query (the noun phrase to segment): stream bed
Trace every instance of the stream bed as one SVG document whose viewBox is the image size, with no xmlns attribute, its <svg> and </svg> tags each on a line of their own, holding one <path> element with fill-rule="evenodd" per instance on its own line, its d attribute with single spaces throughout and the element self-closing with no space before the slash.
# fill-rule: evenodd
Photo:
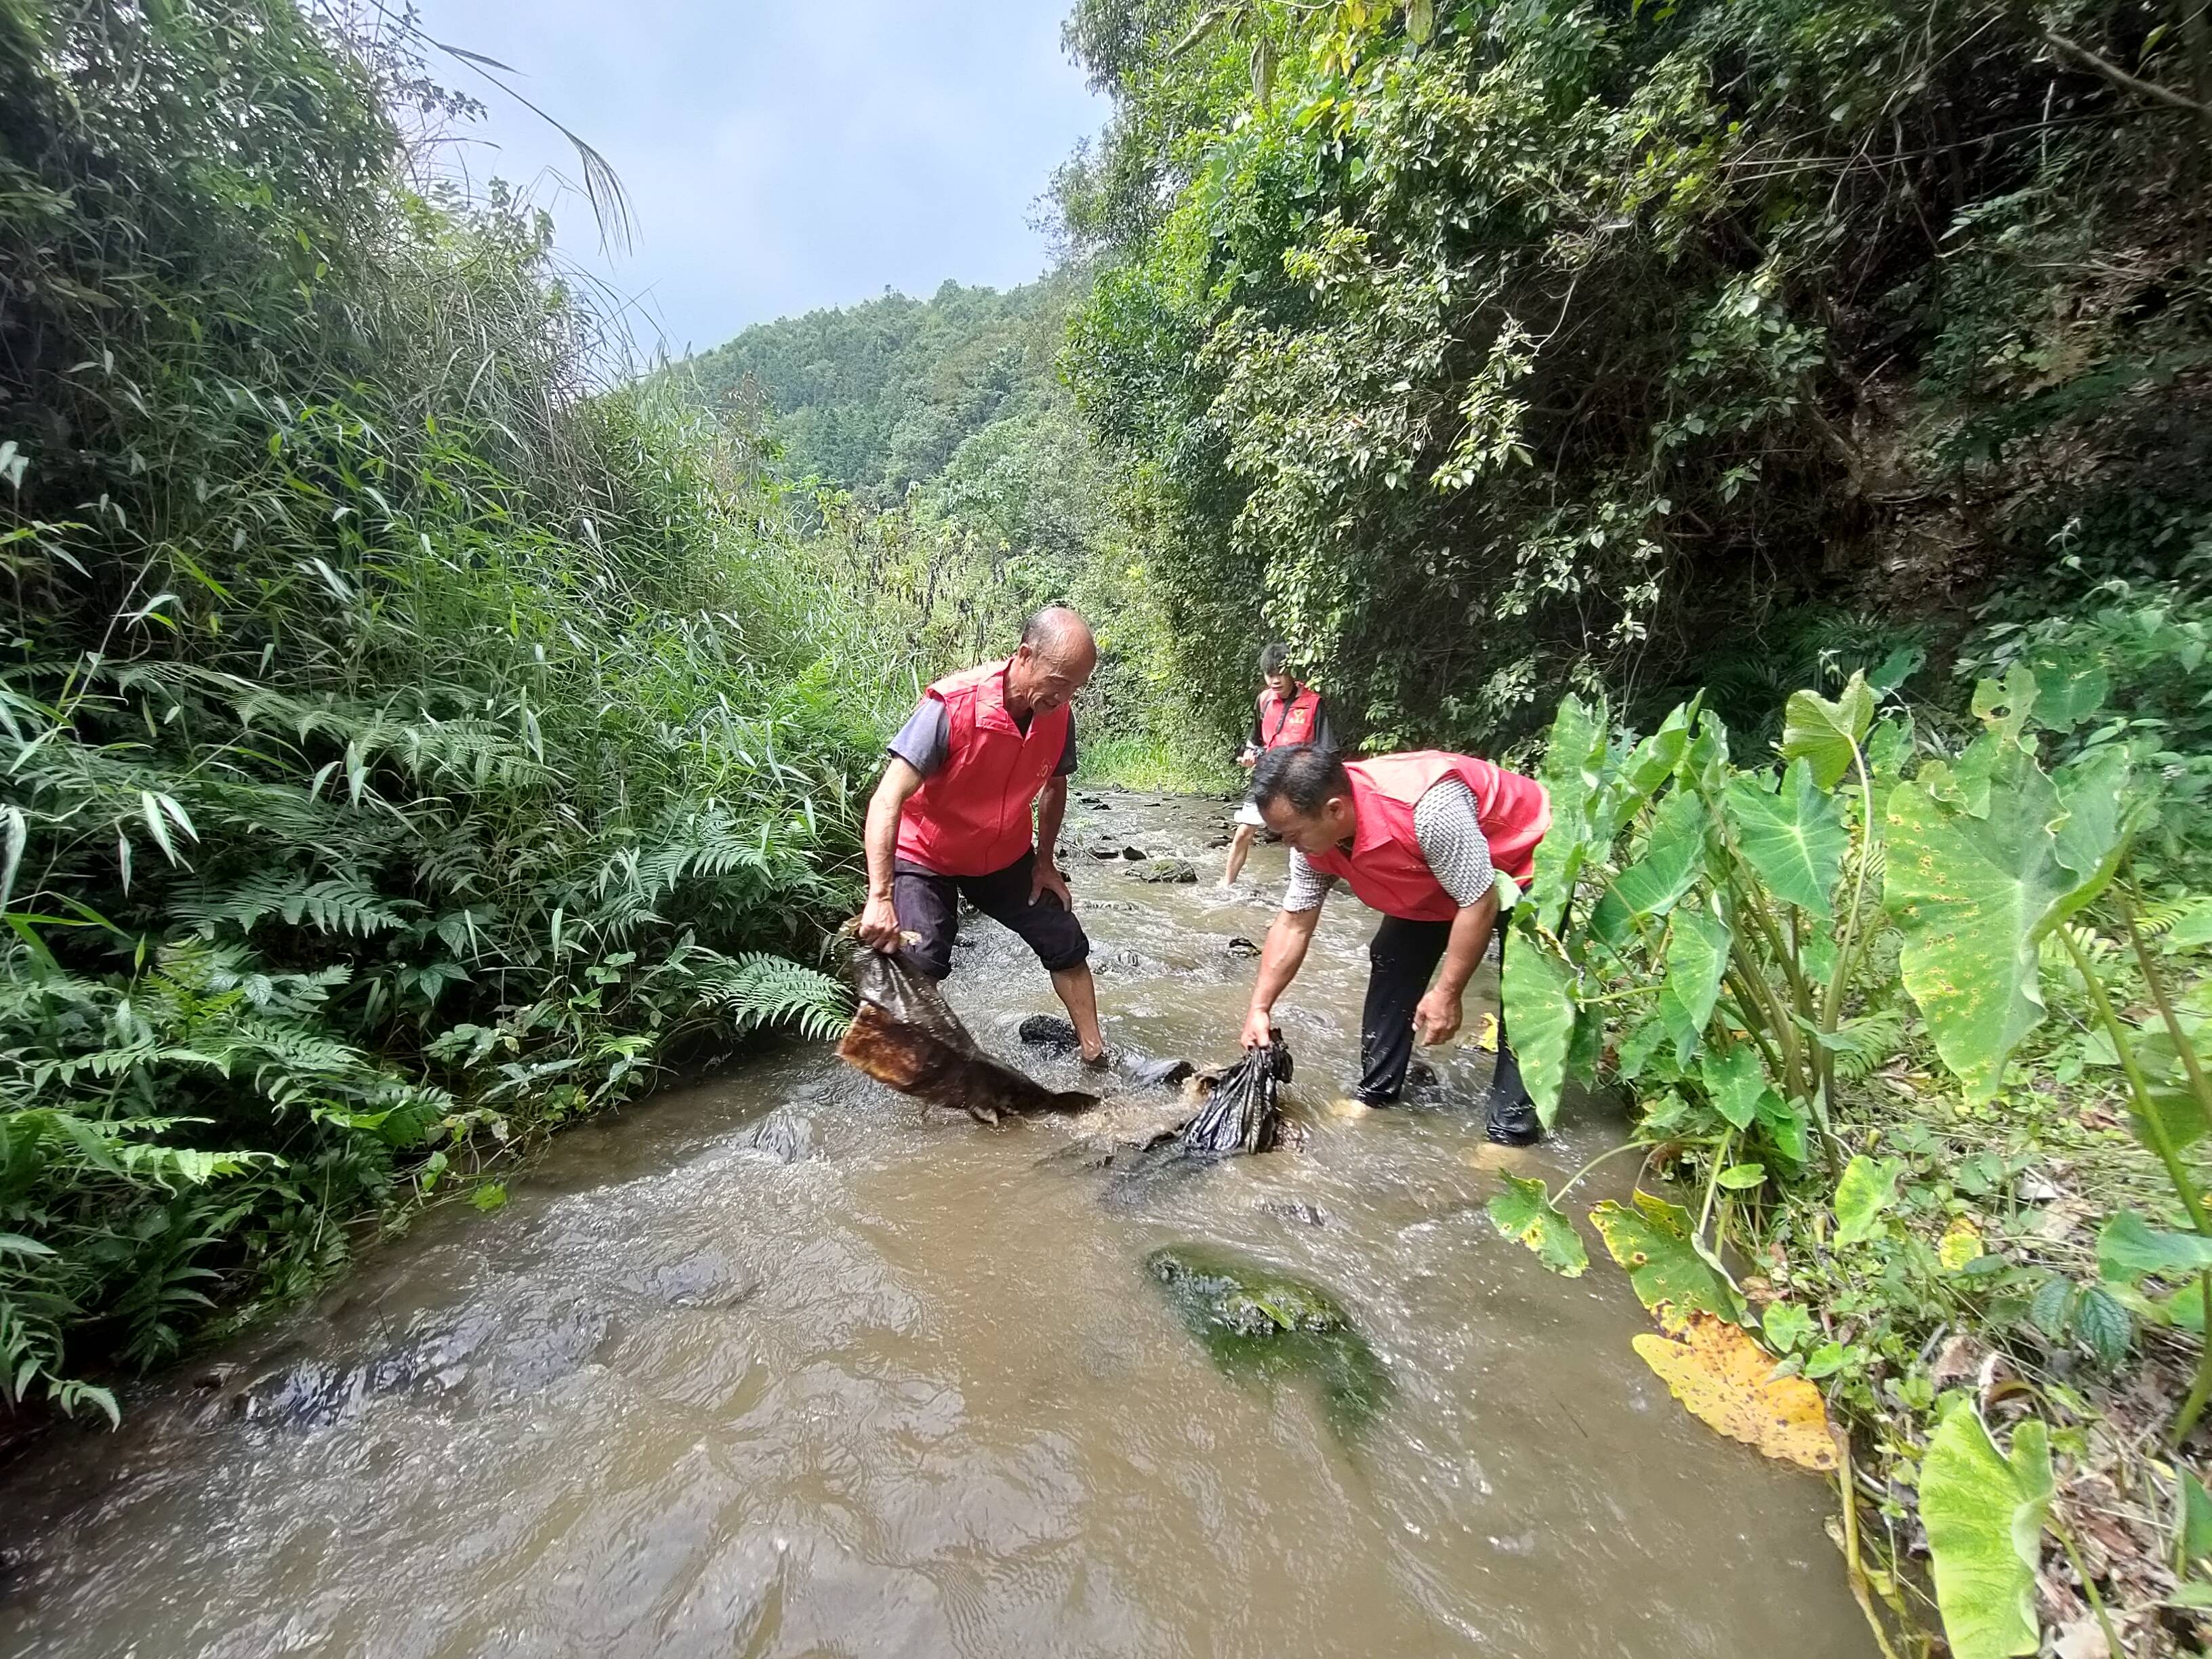
<svg viewBox="0 0 2212 1659">
<path fill-rule="evenodd" d="M 1192 1109 L 1171 1094 L 1119 1086 L 1096 1114 L 983 1127 L 891 1094 L 840 1066 L 827 1044 L 798 1046 L 562 1134 L 493 1214 L 453 1206 L 374 1254 L 320 1304 L 129 1398 L 121 1431 L 53 1436 L 0 1480 L 0 1655 L 613 1656 L 1498 1655 L 1520 1659 L 1863 1659 L 1872 1647 L 1824 1529 L 1826 1486 L 1715 1435 L 1685 1413 L 1629 1346 L 1649 1321 L 1602 1251 L 1581 1280 L 1554 1278 L 1481 1213 L 1498 1166 L 1561 1173 L 1621 1138 L 1617 1115 L 1571 1103 L 1554 1140 L 1502 1156 L 1485 1141 L 1478 1107 L 1490 1060 L 1471 1041 L 1496 991 L 1486 967 L 1431 1099 L 1386 1113 L 1332 1109 L 1354 1073 L 1370 915 L 1340 890 L 1278 1018 L 1298 1063 L 1287 1104 L 1305 1145 L 1172 1178 L 1131 1180 L 1083 1155 L 1092 1139 L 1139 1135 Z M 1256 848 L 1238 893 L 1216 890 L 1220 804 L 1108 793 L 1073 804 L 1066 838 L 1110 1042 L 1213 1065 L 1232 1059 L 1247 993 L 1284 868 L 1280 848 Z M 1325 1288 L 1358 1326 L 1389 1382 L 1380 1409 L 1348 1429 L 1308 1379 L 1224 1372 L 1183 1327 L 1145 1263 L 1163 1245 L 1224 1246 Z M 969 917 L 949 991 L 981 1042 L 1059 1088 L 1089 1087 L 1073 1062 L 1023 1054 L 1016 1026 L 1056 1006 L 1045 975 L 1011 934 Z M 1150 884 L 1110 849 L 1187 858 L 1197 884 Z"/>
</svg>

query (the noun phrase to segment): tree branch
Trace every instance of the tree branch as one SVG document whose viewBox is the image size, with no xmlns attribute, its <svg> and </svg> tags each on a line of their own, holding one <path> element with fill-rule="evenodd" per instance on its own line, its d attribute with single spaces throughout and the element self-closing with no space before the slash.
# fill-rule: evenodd
<svg viewBox="0 0 2212 1659">
<path fill-rule="evenodd" d="M 2197 116 L 2199 119 L 2212 123 L 2212 107 L 2165 87 L 2135 76 L 2094 52 L 2044 27 L 2037 31 L 2044 42 L 2064 57 L 2092 70 L 2123 89 Z"/>
</svg>

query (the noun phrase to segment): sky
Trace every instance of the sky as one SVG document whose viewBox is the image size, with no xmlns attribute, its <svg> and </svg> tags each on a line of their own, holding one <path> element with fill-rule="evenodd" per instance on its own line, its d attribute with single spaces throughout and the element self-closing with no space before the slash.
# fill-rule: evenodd
<svg viewBox="0 0 2212 1659">
<path fill-rule="evenodd" d="M 1108 114 L 1059 44 L 1065 0 L 419 0 L 422 26 L 431 37 L 513 67 L 512 86 L 604 153 L 624 183 L 637 216 L 635 243 L 628 255 L 603 253 L 590 208 L 551 176 L 578 177 L 574 151 L 554 128 L 452 59 L 433 59 L 434 77 L 484 99 L 490 113 L 446 151 L 447 166 L 522 185 L 555 212 L 562 254 L 635 301 L 630 328 L 647 350 L 659 335 L 672 355 L 718 344 L 752 323 L 897 291 L 926 297 L 945 279 L 1002 288 L 1031 280 L 1048 264 L 1046 236 L 1029 225 L 1054 169 Z"/>
</svg>

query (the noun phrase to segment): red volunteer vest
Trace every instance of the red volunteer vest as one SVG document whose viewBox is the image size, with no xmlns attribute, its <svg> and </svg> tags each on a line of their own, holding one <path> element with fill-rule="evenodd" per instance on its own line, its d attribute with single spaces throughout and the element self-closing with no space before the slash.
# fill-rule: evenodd
<svg viewBox="0 0 2212 1659">
<path fill-rule="evenodd" d="M 1413 828 L 1413 805 L 1430 787 L 1449 775 L 1466 782 L 1476 801 L 1480 824 L 1488 840 L 1492 864 L 1525 887 L 1532 874 L 1533 853 L 1549 824 L 1548 800 L 1540 784 L 1482 759 L 1438 751 L 1415 751 L 1347 763 L 1358 823 L 1351 853 L 1337 848 L 1307 857 L 1314 869 L 1344 878 L 1361 901 L 1388 915 L 1414 921 L 1452 921 L 1460 907 L 1431 872 L 1420 850 Z"/>
<path fill-rule="evenodd" d="M 1015 863 L 1033 845 L 1032 808 L 1065 750 L 1071 716 L 1068 707 L 1033 715 L 1024 735 L 1005 705 L 1006 662 L 994 662 L 947 677 L 928 686 L 927 694 L 946 706 L 948 746 L 945 763 L 905 802 L 896 848 L 898 857 L 943 876 L 971 877 L 992 874 Z"/>
<path fill-rule="evenodd" d="M 1304 686 L 1285 706 L 1271 690 L 1261 692 L 1258 701 L 1258 717 L 1264 750 L 1299 745 L 1313 742 L 1320 707 L 1319 695 L 1310 686 Z"/>
</svg>

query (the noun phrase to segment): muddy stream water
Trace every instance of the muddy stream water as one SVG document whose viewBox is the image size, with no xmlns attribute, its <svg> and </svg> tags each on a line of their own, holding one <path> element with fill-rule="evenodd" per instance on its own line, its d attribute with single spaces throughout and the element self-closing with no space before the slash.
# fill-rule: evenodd
<svg viewBox="0 0 2212 1659">
<path fill-rule="evenodd" d="M 1388 1113 L 1332 1113 L 1353 1071 L 1370 914 L 1339 892 L 1279 1018 L 1299 1066 L 1288 1103 L 1306 1144 L 1182 1178 L 1130 1184 L 1068 1152 L 1079 1136 L 1141 1133 L 1190 1109 L 1165 1094 L 1124 1089 L 1089 1117 L 984 1126 L 924 1109 L 845 1070 L 824 1045 L 799 1046 L 562 1135 L 496 1212 L 438 1212 L 312 1309 L 132 1398 L 122 1431 L 52 1439 L 0 1481 L 0 1653 L 64 1656 L 1426 1655 L 1862 1659 L 1871 1648 L 1822 1525 L 1827 1492 L 1688 1419 L 1629 1347 L 1647 1322 L 1620 1273 L 1601 1258 L 1582 1280 L 1556 1279 L 1481 1213 L 1496 1177 L 1475 1110 L 1489 1058 L 1471 1043 L 1444 1051 L 1437 1098 Z M 1147 885 L 1124 863 L 1076 855 L 1079 909 L 1091 931 L 1109 1042 L 1212 1064 L 1231 1058 L 1254 965 L 1231 941 L 1261 938 L 1281 884 L 1281 849 L 1258 848 L 1239 894 L 1216 892 L 1219 804 L 1109 793 L 1071 808 L 1070 844 L 1131 845 L 1198 864 L 1198 885 Z M 1230 1246 L 1328 1288 L 1358 1323 L 1392 1382 L 1379 1413 L 1345 1432 L 1306 1379 L 1224 1373 L 1179 1322 L 1143 1262 L 1156 1247 L 1194 1241 Z M 1084 1086 L 1072 1062 L 1024 1056 L 1015 1027 L 1054 1005 L 1046 977 L 1010 934 L 971 917 L 950 991 L 981 1041 L 1060 1088 Z M 1617 1113 L 1577 1103 L 1527 1168 L 1562 1172 L 1620 1138 Z M 1487 969 L 1469 999 L 1469 1034 L 1496 994 Z"/>
</svg>

